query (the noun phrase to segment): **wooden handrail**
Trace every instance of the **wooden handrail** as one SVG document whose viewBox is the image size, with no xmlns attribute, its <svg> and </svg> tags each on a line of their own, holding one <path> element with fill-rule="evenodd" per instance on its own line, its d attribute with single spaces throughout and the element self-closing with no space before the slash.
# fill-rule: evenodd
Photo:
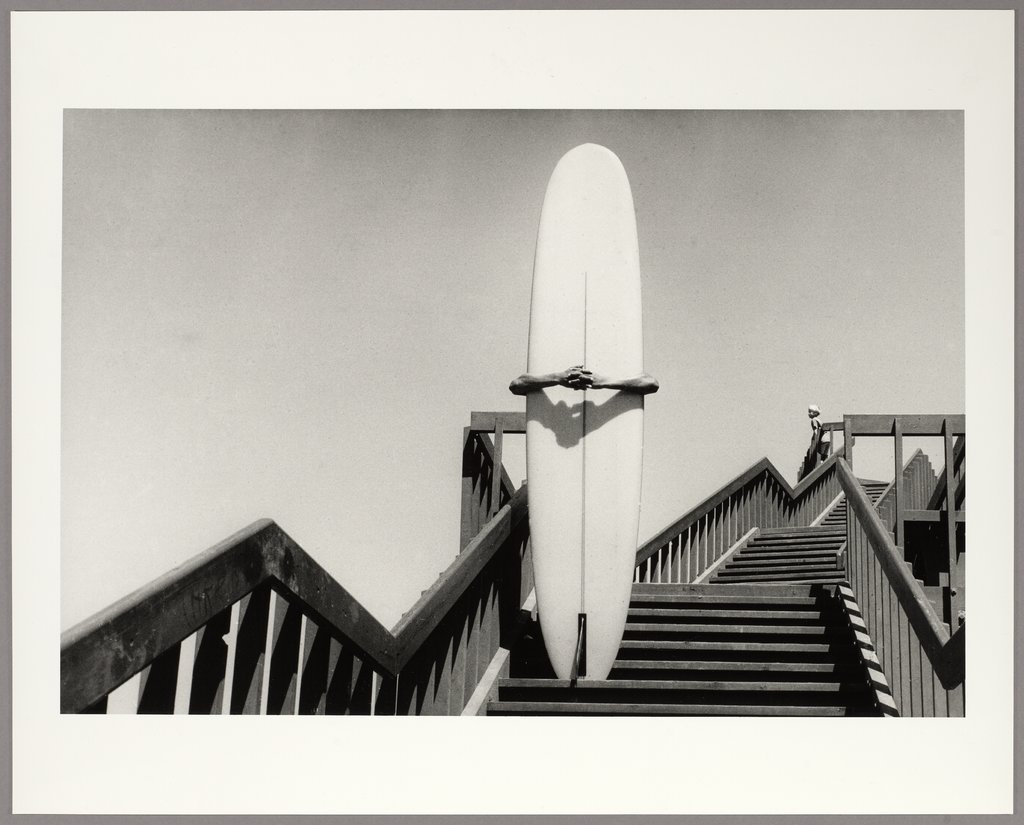
<svg viewBox="0 0 1024 825">
<path fill-rule="evenodd" d="M 358 655 L 384 677 L 397 678 L 464 593 L 512 537 L 520 534 L 526 523 L 527 497 L 525 484 L 516 492 L 502 466 L 498 476 L 506 503 L 481 529 L 440 577 L 390 631 L 386 628 L 273 521 L 263 518 L 64 632 L 61 637 L 61 712 L 77 712 L 85 710 L 267 582 L 281 594 L 301 604 L 304 614 L 358 651 Z M 478 439 L 487 461 L 493 462 L 495 450 L 486 438 Z"/>
<path fill-rule="evenodd" d="M 61 634 L 61 711 L 78 712 L 96 702 L 159 656 L 269 579 L 275 579 L 302 601 L 338 634 L 360 648 L 384 672 L 395 673 L 395 637 L 368 612 L 274 522 L 266 519 L 256 522 Z"/>
<path fill-rule="evenodd" d="M 907 568 L 887 529 L 845 460 L 836 463 L 839 481 L 846 495 L 849 508 L 864 529 L 875 555 L 887 577 L 890 585 L 937 673 L 944 683 L 954 684 L 964 679 L 962 657 L 955 654 L 958 649 L 962 651 L 964 626 L 960 627 L 952 639 L 947 627 L 937 615 L 929 599 Z"/>
<path fill-rule="evenodd" d="M 391 632 L 396 642 L 395 673 L 400 672 L 413 657 L 421 645 L 439 624 L 447 611 L 507 540 L 520 527 L 527 512 L 527 489 L 524 484 L 498 513 L 456 559 L 440 578 L 432 585 L 400 620 Z"/>
<path fill-rule="evenodd" d="M 932 510 L 938 510 L 942 508 L 942 504 L 945 502 L 947 489 L 947 473 L 942 473 L 939 478 L 938 483 L 925 509 Z M 960 468 L 965 455 L 965 438 L 962 436 L 956 438 L 954 449 L 954 473 Z M 959 486 L 954 497 L 959 497 L 960 491 Z"/>
<path fill-rule="evenodd" d="M 965 435 L 965 415 L 960 415 L 880 414 L 857 414 L 844 416 L 844 431 L 848 430 L 853 436 L 892 435 L 892 424 L 894 419 L 899 419 L 903 436 L 939 436 L 944 434 L 943 426 L 945 422 L 949 422 L 951 435 Z"/>
<path fill-rule="evenodd" d="M 390 632 L 272 520 L 261 519 L 70 629 L 61 635 L 61 712 L 77 712 L 93 704 L 169 649 L 266 581 L 275 580 L 308 608 L 317 619 L 354 645 L 382 672 L 396 677 L 470 583 L 522 523 L 527 510 L 525 485 L 516 494 Z"/>
<path fill-rule="evenodd" d="M 838 458 L 844 454 L 845 444 L 794 487 L 787 482 L 772 462 L 766 457 L 717 490 L 674 522 L 667 526 L 641 545 L 636 554 L 636 565 L 640 565 L 655 553 L 668 541 L 687 530 L 706 514 L 724 502 L 745 486 L 765 473 L 773 477 L 780 487 L 788 496 L 791 503 L 798 500 L 825 474 L 832 471 Z"/>
</svg>

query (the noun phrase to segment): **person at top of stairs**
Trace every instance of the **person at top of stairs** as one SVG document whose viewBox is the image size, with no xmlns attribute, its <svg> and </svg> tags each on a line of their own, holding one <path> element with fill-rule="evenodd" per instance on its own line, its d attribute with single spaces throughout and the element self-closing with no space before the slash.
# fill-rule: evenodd
<svg viewBox="0 0 1024 825">
<path fill-rule="evenodd" d="M 819 463 L 827 458 L 831 450 L 831 442 L 825 440 L 825 433 L 820 420 L 820 409 L 817 404 L 812 404 L 807 407 L 812 431 L 812 438 L 802 465 L 798 473 L 798 480 L 802 479 L 812 471 Z"/>
</svg>

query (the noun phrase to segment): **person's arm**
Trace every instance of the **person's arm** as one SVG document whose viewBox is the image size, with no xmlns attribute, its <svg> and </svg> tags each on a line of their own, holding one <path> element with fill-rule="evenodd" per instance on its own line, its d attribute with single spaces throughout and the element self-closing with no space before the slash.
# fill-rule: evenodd
<svg viewBox="0 0 1024 825">
<path fill-rule="evenodd" d="M 581 367 L 577 366 L 566 370 L 552 373 L 535 375 L 529 374 L 523 374 L 512 381 L 509 386 L 509 390 L 515 395 L 525 395 L 533 391 L 553 386 L 564 386 L 579 390 L 585 388 L 581 381 Z"/>
<path fill-rule="evenodd" d="M 633 377 L 617 379 L 583 370 L 582 375 L 587 388 L 598 389 L 613 389 L 642 395 L 657 392 L 660 386 L 658 380 L 645 372 Z"/>
</svg>

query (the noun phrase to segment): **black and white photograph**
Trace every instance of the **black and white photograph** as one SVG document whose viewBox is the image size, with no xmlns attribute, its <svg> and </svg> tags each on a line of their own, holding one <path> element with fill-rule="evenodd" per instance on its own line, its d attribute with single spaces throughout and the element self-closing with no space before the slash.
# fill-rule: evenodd
<svg viewBox="0 0 1024 825">
<path fill-rule="evenodd" d="M 65 112 L 62 274 L 62 624 L 62 708 L 65 712 L 476 714 L 961 716 L 965 711 L 963 120 L 961 112 L 446 111 L 243 112 L 70 110 Z"/>
<path fill-rule="evenodd" d="M 272 802 L 273 766 L 304 747 L 318 777 L 340 758 L 351 778 L 387 753 L 466 746 L 496 770 L 520 752 L 549 764 L 584 748 L 582 797 L 548 777 L 538 795 L 459 812 L 810 812 L 838 798 L 767 767 L 772 802 L 704 799 L 718 780 L 704 780 L 689 798 L 609 803 L 615 785 L 585 769 L 606 753 L 618 767 L 636 740 L 694 741 L 693 752 L 724 754 L 738 737 L 756 743 L 735 765 L 817 760 L 801 741 L 925 752 L 974 725 L 996 740 L 1008 666 L 991 642 L 1010 599 L 996 572 L 1012 562 L 1012 539 L 996 542 L 1008 462 L 992 446 L 1010 444 L 1012 307 L 1001 303 L 1010 270 L 984 266 L 978 245 L 1002 250 L 1005 219 L 979 220 L 977 117 L 954 95 L 817 95 L 687 97 L 678 76 L 644 87 L 645 68 L 631 68 L 632 93 L 556 97 L 532 74 L 525 95 L 449 93 L 450 59 L 427 63 L 420 88 L 410 59 L 392 75 L 415 89 L 404 98 L 340 68 L 337 76 L 368 87 L 360 101 L 271 91 L 202 97 L 184 79 L 158 102 L 149 93 L 53 93 L 46 126 L 47 201 L 46 280 L 20 281 L 16 230 L 14 298 L 44 319 L 21 340 L 48 339 L 35 422 L 16 408 L 15 427 L 51 446 L 26 478 L 50 490 L 44 559 L 25 565 L 15 529 L 15 627 L 31 593 L 47 594 L 47 647 L 24 661 L 45 661 L 45 732 L 26 746 L 36 753 L 65 738 L 150 740 L 221 737 L 259 768 L 215 810 L 202 789 L 144 809 L 76 781 L 54 810 L 85 813 L 442 812 L 448 795 L 422 776 L 409 802 L 370 797 L 370 784 L 342 809 L 338 789 Z M 473 32 L 484 81 L 515 55 L 519 22 L 556 36 L 580 21 L 610 40 L 617 20 L 662 42 L 649 15 L 322 15 L 297 19 L 316 51 L 328 42 L 309 25 L 316 18 L 344 42 L 396 33 L 403 44 L 421 22 L 443 39 Z M 919 792 L 889 788 L 849 812 L 922 812 Z M 240 66 L 275 37 L 258 14 L 241 22 Z M 536 54 L 597 58 L 602 40 L 558 47 L 538 36 Z M 977 786 L 950 810 L 998 810 L 1003 796 Z M 168 32 L 203 49 L 235 21 Z M 966 525 L 967 414 L 972 444 L 972 527 Z M 15 732 L 43 723 L 38 710 L 19 718 L 15 683 Z M 26 812 L 48 810 L 35 790 L 25 790 Z M 1001 19 L 979 17 L 979 32 L 998 33 Z M 260 742 L 285 751 L 259 761 Z M 683 33 L 690 18 L 662 18 Z"/>
</svg>

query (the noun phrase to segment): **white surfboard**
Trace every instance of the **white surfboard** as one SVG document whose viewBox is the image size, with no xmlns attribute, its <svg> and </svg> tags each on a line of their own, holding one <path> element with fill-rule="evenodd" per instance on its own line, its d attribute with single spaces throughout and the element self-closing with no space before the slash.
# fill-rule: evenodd
<svg viewBox="0 0 1024 825">
<path fill-rule="evenodd" d="M 528 502 L 538 613 L 547 652 L 558 678 L 569 679 L 575 653 L 579 614 L 586 614 L 586 679 L 606 679 L 616 657 L 626 621 L 636 552 L 640 504 L 643 430 L 643 396 L 611 390 L 581 391 L 557 386 L 528 394 L 526 399 Z M 534 268 L 530 322 L 528 373 L 548 373 L 583 364 L 594 372 L 616 378 L 634 377 L 643 371 L 639 258 L 634 208 L 628 179 L 619 158 L 604 147 L 588 143 L 571 150 L 558 162 L 548 185 L 541 216 Z"/>
</svg>

